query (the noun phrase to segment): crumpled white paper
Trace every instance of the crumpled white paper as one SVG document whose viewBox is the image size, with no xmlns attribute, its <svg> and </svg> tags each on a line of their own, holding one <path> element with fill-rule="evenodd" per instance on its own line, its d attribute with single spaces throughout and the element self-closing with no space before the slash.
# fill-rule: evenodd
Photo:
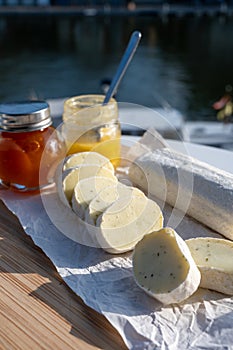
<svg viewBox="0 0 233 350">
<path fill-rule="evenodd" d="M 213 291 L 199 288 L 197 292 L 180 305 L 164 306 L 143 292 L 136 284 L 133 278 L 132 271 L 131 252 L 117 256 L 109 254 L 98 248 L 92 248 L 81 244 L 67 237 L 51 221 L 44 206 L 44 199 L 49 200 L 53 203 L 55 208 L 59 207 L 58 198 L 52 189 L 39 195 L 27 195 L 14 193 L 7 190 L 0 191 L 0 197 L 6 205 L 19 219 L 25 231 L 50 259 L 63 279 L 72 290 L 83 299 L 86 304 L 105 316 L 120 334 L 129 349 L 140 349 L 144 350 L 159 349 L 233 349 L 233 298 Z M 185 217 L 175 229 L 184 239 L 197 236 L 218 236 L 216 233 L 189 218 Z M 166 206 L 163 211 L 165 218 L 165 225 L 169 218 L 171 209 Z M 58 214 L 60 222 L 66 221 L 68 216 L 64 210 Z M 79 234 L 79 228 L 77 224 L 77 234 Z"/>
<path fill-rule="evenodd" d="M 19 219 L 25 231 L 52 261 L 58 272 L 70 288 L 83 299 L 85 303 L 105 316 L 118 331 L 129 349 L 202 349 L 232 349 L 233 339 L 233 298 L 219 293 L 203 289 L 199 289 L 194 295 L 180 305 L 164 306 L 139 289 L 133 279 L 132 272 L 131 253 L 116 256 L 106 253 L 100 249 L 88 247 L 78 243 L 68 238 L 58 230 L 50 220 L 44 208 L 40 195 L 26 196 L 3 190 L 0 194 L 2 199 L 6 205 Z M 197 231 L 203 235 L 212 234 L 209 230 L 185 218 L 177 230 L 185 238 L 195 235 Z"/>
</svg>

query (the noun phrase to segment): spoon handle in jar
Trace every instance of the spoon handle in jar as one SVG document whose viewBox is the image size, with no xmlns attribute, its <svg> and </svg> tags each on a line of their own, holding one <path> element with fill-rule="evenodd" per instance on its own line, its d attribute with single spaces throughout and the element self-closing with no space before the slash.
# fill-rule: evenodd
<svg viewBox="0 0 233 350">
<path fill-rule="evenodd" d="M 107 104 L 116 91 L 118 87 L 120 82 L 123 77 L 128 66 L 136 50 L 142 35 L 139 31 L 134 31 L 131 36 L 129 42 L 122 58 L 119 65 L 116 73 L 106 94 L 103 104 Z"/>
</svg>

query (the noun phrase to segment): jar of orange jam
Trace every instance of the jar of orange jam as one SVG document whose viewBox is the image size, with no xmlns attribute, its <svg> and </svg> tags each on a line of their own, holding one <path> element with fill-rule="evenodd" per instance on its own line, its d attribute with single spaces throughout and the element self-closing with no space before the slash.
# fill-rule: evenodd
<svg viewBox="0 0 233 350">
<path fill-rule="evenodd" d="M 51 125 L 52 123 L 49 106 L 45 101 L 26 101 L 24 102 L 17 102 L 0 104 L 0 181 L 1 185 L 17 190 L 22 191 L 37 190 L 49 184 L 53 179 L 51 168 L 55 168 L 59 161 L 65 156 L 66 150 L 65 144 L 61 137 Z M 44 158 L 43 165 L 41 168 L 41 158 L 46 149 L 46 155 Z"/>
<path fill-rule="evenodd" d="M 103 105 L 105 95 L 80 95 L 67 99 L 64 104 L 62 132 L 67 144 L 68 154 L 85 151 L 93 151 L 98 152 L 110 159 L 115 167 L 119 164 L 121 148 L 121 130 L 118 115 L 118 106 L 116 101 L 113 97 L 107 104 Z"/>
</svg>

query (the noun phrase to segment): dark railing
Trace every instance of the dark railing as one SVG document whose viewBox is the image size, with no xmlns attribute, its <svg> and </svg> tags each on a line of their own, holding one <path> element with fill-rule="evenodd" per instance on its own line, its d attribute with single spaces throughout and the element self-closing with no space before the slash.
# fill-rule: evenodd
<svg viewBox="0 0 233 350">
<path fill-rule="evenodd" d="M 233 0 L 188 0 L 184 1 L 166 0 L 88 0 L 6 0 L 0 0 L 0 16 L 23 15 L 36 15 L 57 16 L 59 15 L 74 16 L 78 15 L 83 16 L 113 15 L 117 16 L 130 15 L 156 15 L 164 17 L 175 16 L 183 17 L 186 16 L 224 16 L 233 17 Z"/>
<path fill-rule="evenodd" d="M 82 0 L 0 0 L 0 6 L 61 6 L 95 6 L 108 5 L 116 7 L 126 6 L 130 3 L 134 3 L 137 6 L 144 6 L 163 5 L 167 4 L 168 5 L 173 5 L 194 6 L 208 6 L 229 5 L 233 5 L 233 0 L 191 0 L 187 1 L 183 0 L 178 1 L 172 0 L 128 0 L 86 0 L 88 1 Z"/>
</svg>

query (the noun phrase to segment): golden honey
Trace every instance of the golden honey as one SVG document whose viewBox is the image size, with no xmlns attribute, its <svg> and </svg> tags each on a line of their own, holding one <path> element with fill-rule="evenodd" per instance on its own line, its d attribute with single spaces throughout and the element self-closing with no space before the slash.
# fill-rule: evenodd
<svg viewBox="0 0 233 350">
<path fill-rule="evenodd" d="M 104 95 L 81 95 L 65 100 L 63 118 L 64 124 L 62 130 L 67 145 L 68 153 L 69 154 L 86 151 L 95 151 L 100 153 L 110 159 L 116 168 L 119 163 L 121 151 L 121 131 L 118 116 L 118 111 L 117 102 L 112 98 L 108 104 L 103 105 Z"/>
</svg>

